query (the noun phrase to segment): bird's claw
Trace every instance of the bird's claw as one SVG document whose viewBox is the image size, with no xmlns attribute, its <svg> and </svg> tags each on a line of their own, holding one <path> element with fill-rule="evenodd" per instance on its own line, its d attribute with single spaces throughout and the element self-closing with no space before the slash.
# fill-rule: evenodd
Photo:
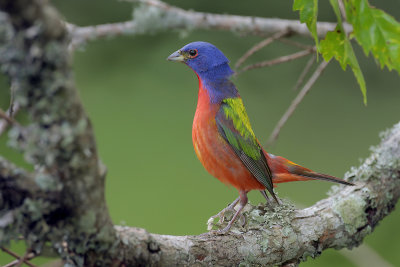
<svg viewBox="0 0 400 267">
<path fill-rule="evenodd" d="M 227 219 L 229 218 L 226 218 L 225 213 L 228 211 L 232 211 L 232 214 L 234 214 L 235 210 L 233 207 L 228 206 L 215 215 L 211 216 L 208 221 L 207 224 L 208 227 L 206 228 L 210 231 L 217 223 L 220 225 L 221 225 L 224 223 L 225 219 Z M 215 222 L 216 217 L 217 218 L 219 218 L 218 222 Z M 218 231 L 220 231 L 219 229 Z"/>
<path fill-rule="evenodd" d="M 225 235 L 230 229 L 230 226 L 228 229 L 228 226 L 222 229 L 218 229 L 217 232 L 217 233 L 221 235 Z"/>
<path fill-rule="evenodd" d="M 213 235 L 224 235 L 229 231 L 224 230 L 225 228 L 223 229 L 213 230 L 209 230 L 208 234 Z"/>
<path fill-rule="evenodd" d="M 210 230 L 209 233 L 213 235 L 224 235 L 230 231 L 231 225 L 228 224 L 227 226 L 221 229 L 214 230 Z"/>
<path fill-rule="evenodd" d="M 242 213 L 238 216 L 240 216 L 238 222 L 240 222 L 241 227 L 244 227 L 245 226 L 247 221 L 246 216 Z"/>
</svg>

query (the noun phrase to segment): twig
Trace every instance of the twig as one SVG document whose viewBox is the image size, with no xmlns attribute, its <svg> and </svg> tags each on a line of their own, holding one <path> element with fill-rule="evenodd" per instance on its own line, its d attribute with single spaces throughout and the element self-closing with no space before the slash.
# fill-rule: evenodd
<svg viewBox="0 0 400 267">
<path fill-rule="evenodd" d="M 278 32 L 274 34 L 268 38 L 260 42 L 255 45 L 250 49 L 239 59 L 235 65 L 235 67 L 236 69 L 240 67 L 245 60 L 246 60 L 252 55 L 256 52 L 263 48 L 267 46 L 276 40 L 281 38 L 291 33 L 290 32 L 290 31 L 286 29 L 284 31 Z"/>
<path fill-rule="evenodd" d="M 309 45 L 308 45 L 298 42 L 285 38 L 280 38 L 282 39 L 278 39 L 278 41 L 292 46 L 297 47 L 301 49 L 309 49 L 313 46 Z"/>
<path fill-rule="evenodd" d="M 28 255 L 31 253 L 31 249 L 28 248 L 23 256 L 19 258 L 18 262 L 15 266 L 15 267 L 19 267 L 28 259 Z"/>
<path fill-rule="evenodd" d="M 132 21 L 128 21 L 126 22 L 114 23 L 104 24 L 92 26 L 79 27 L 70 23 L 66 23 L 66 27 L 72 36 L 71 42 L 69 46 L 69 51 L 72 51 L 78 47 L 82 44 L 88 41 L 98 39 L 117 36 L 130 33 L 134 35 L 136 28 L 136 24 Z"/>
<path fill-rule="evenodd" d="M 10 104 L 8 109 L 6 113 L 5 113 L 8 118 L 8 119 L 13 118 L 15 114 L 19 111 L 19 107 L 18 103 L 14 103 L 14 96 L 17 85 L 17 82 L 13 82 L 11 83 L 10 92 Z M 6 130 L 10 123 L 9 124 L 9 120 L 5 119 L 0 120 L 0 137 L 5 130 Z M 0 108 L 0 112 L 2 112 L 1 110 Z"/>
<path fill-rule="evenodd" d="M 273 144 L 277 139 L 282 128 L 289 118 L 293 113 L 299 104 L 304 98 L 321 74 L 328 64 L 330 62 L 323 61 L 322 62 L 317 68 L 313 74 L 296 97 L 292 102 L 288 109 L 287 110 L 281 118 L 276 126 L 267 142 L 266 146 L 269 146 Z"/>
<path fill-rule="evenodd" d="M 15 266 L 15 265 L 18 261 L 19 260 L 15 260 L 7 264 L 2 266 L 3 267 L 11 267 Z"/>
<path fill-rule="evenodd" d="M 0 110 L 0 118 L 2 118 L 9 124 L 17 124 L 17 122 L 5 112 L 1 109 Z"/>
<path fill-rule="evenodd" d="M 313 47 L 308 49 L 284 56 L 271 60 L 260 62 L 250 65 L 248 65 L 238 72 L 237 72 L 236 76 L 244 72 L 252 69 L 265 67 L 274 65 L 294 60 L 308 55 L 316 51 L 316 47 Z"/>
<path fill-rule="evenodd" d="M 313 65 L 315 61 L 316 57 L 314 54 L 308 61 L 305 67 L 299 77 L 294 87 L 293 86 L 293 91 L 297 91 L 300 86 L 302 85 L 305 78 L 308 73 Z"/>
<path fill-rule="evenodd" d="M 13 116 L 14 114 L 14 98 L 15 92 L 17 88 L 17 84 L 16 82 L 12 82 L 11 84 L 10 91 L 10 104 L 8 112 L 9 117 L 15 117 Z"/>
<path fill-rule="evenodd" d="M 1 247 L 1 251 L 2 250 L 13 257 L 18 259 L 2 267 L 11 266 L 20 266 L 19 262 L 21 261 L 22 264 L 22 262 L 31 267 L 38 267 L 28 261 L 36 256 L 34 253 L 28 252 L 22 257 L 19 256 L 19 255 L 4 247 Z"/>
<path fill-rule="evenodd" d="M 1 267 L 13 267 L 17 264 L 19 260 L 13 260 L 13 261 Z"/>
<path fill-rule="evenodd" d="M 16 267 L 17 263 L 18 265 L 19 260 L 15 260 L 11 262 L 1 267 Z M 37 267 L 37 266 L 29 262 L 24 262 L 29 266 Z M 36 256 L 32 253 L 30 254 L 31 258 L 28 257 L 27 260 L 33 259 Z"/>
<path fill-rule="evenodd" d="M 0 113 L 3 112 L 3 116 L 5 114 L 8 118 L 14 121 L 15 124 L 15 120 L 13 118 L 18 112 L 20 108 L 18 104 L 19 103 L 15 103 L 8 109 L 6 113 L 5 113 L 0 109 Z M 7 128 L 10 124 L 8 120 L 6 119 L 0 119 L 0 136 L 5 132 Z M 11 115 L 6 115 L 8 114 L 13 114 Z M 12 108 L 12 112 L 11 110 Z M 0 116 L 1 118 L 1 114 Z"/>
</svg>

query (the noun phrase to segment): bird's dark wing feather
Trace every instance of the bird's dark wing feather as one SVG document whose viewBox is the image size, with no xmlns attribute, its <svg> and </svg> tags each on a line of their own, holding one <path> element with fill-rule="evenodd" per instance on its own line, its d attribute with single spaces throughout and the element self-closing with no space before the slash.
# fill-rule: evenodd
<svg viewBox="0 0 400 267">
<path fill-rule="evenodd" d="M 263 184 L 276 201 L 278 202 L 273 190 L 272 175 L 266 159 L 262 150 L 251 128 L 247 114 L 244 108 L 242 100 L 239 98 L 232 98 L 224 99 L 218 112 L 215 118 L 219 133 L 230 146 L 246 167 L 261 184 Z"/>
</svg>

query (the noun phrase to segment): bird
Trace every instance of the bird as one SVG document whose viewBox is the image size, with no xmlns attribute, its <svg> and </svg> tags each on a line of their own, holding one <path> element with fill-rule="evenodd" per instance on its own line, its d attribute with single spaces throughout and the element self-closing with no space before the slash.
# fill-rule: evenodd
<svg viewBox="0 0 400 267">
<path fill-rule="evenodd" d="M 233 224 L 245 206 L 248 202 L 247 193 L 252 190 L 259 190 L 264 197 L 269 201 L 266 190 L 279 205 L 279 201 L 274 192 L 274 184 L 294 181 L 323 180 L 348 185 L 355 185 L 337 177 L 315 172 L 283 157 L 267 153 L 260 144 L 253 131 L 241 97 L 237 89 L 231 80 L 234 71 L 230 68 L 228 59 L 217 47 L 210 43 L 201 41 L 195 41 L 184 46 L 170 55 L 167 60 L 177 62 L 182 62 L 191 68 L 197 76 L 199 82 L 198 99 L 192 127 L 192 139 L 195 152 L 199 160 L 207 171 L 223 183 L 235 187 L 239 193 L 239 197 L 217 215 L 219 215 L 228 209 L 233 209 L 239 202 L 239 207 L 225 228 L 217 231 L 223 234 L 229 232 Z"/>
</svg>

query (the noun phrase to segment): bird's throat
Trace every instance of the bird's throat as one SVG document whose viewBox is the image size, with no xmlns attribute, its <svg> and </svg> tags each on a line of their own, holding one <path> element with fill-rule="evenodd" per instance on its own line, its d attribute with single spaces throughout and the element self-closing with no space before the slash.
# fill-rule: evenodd
<svg viewBox="0 0 400 267">
<path fill-rule="evenodd" d="M 238 97 L 239 95 L 238 91 L 233 83 L 230 79 L 233 73 L 228 64 L 224 64 L 211 69 L 204 72 L 196 73 L 199 80 L 199 90 L 207 90 L 211 103 L 216 104 L 221 103 L 222 99 Z"/>
</svg>

